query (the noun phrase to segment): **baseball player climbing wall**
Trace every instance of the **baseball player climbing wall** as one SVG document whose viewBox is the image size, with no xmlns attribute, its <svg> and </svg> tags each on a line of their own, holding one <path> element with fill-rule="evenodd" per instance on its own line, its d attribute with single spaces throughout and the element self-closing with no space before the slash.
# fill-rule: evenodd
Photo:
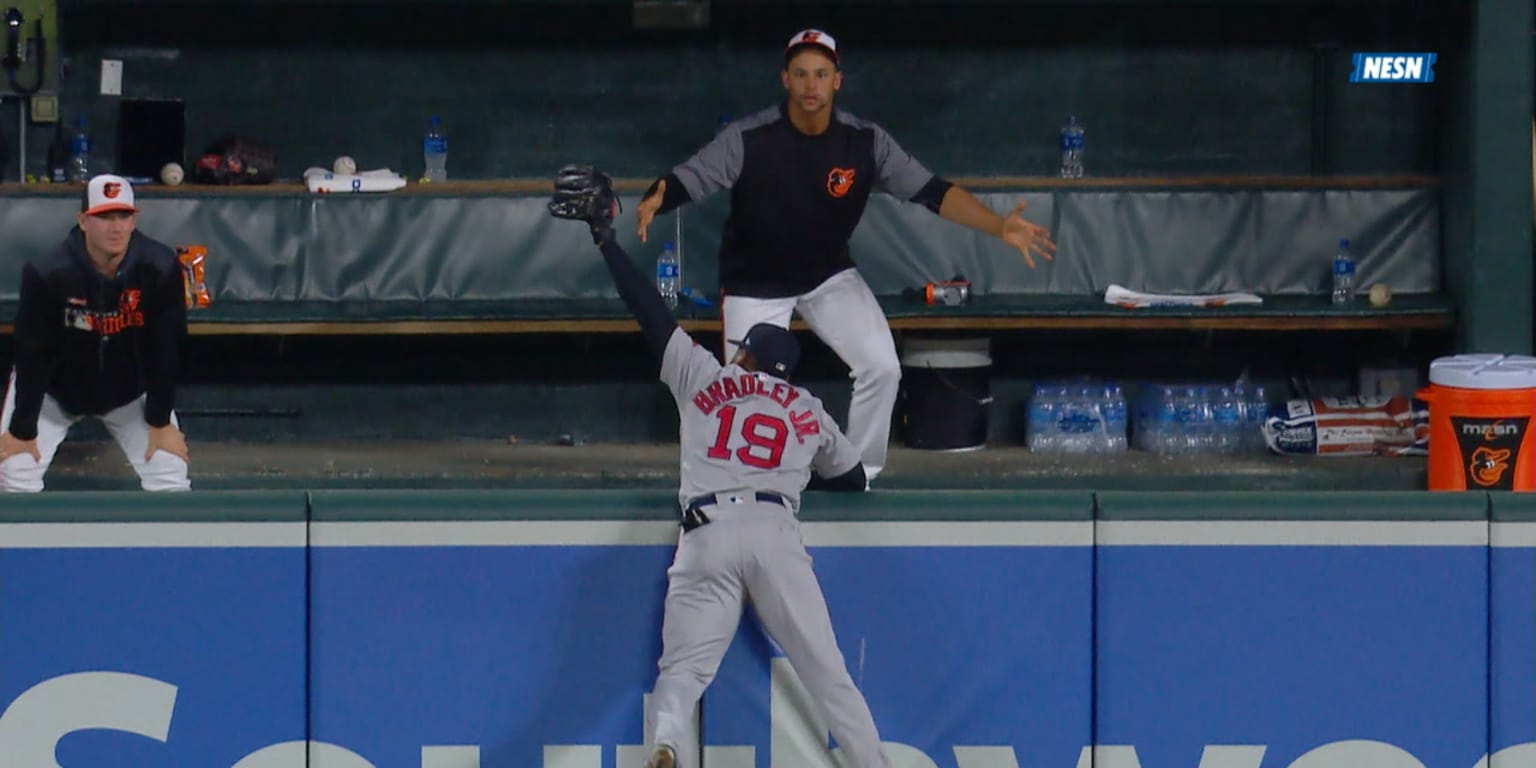
<svg viewBox="0 0 1536 768">
<path fill-rule="evenodd" d="M 719 256 L 726 361 L 734 354 L 733 340 L 761 321 L 787 327 L 794 312 L 849 366 L 853 384 L 847 433 L 859 449 L 867 477 L 874 479 L 885 466 L 892 413 L 898 393 L 900 366 L 888 323 L 879 304 L 850 257 L 849 240 L 874 191 L 925 206 L 945 219 L 993 235 L 1019 251 L 1028 265 L 1056 250 L 1045 229 L 1022 219 L 1022 204 L 1006 217 L 992 212 L 967 191 L 928 171 L 878 125 L 831 107 L 842 82 L 839 47 L 831 34 L 809 28 L 793 36 L 786 45 L 781 79 L 787 95 L 783 102 L 730 124 L 692 157 L 655 182 L 636 210 L 641 239 L 654 216 L 730 188 L 731 214 L 725 225 Z"/>
<path fill-rule="evenodd" d="M 901 369 L 892 336 L 879 304 L 849 257 L 847 242 L 873 191 L 879 187 L 907 200 L 920 192 L 934 177 L 876 126 L 840 112 L 815 152 L 806 154 L 779 106 L 731 124 L 697 154 L 672 171 L 687 199 L 700 200 L 726 187 L 732 188 L 732 211 L 721 245 L 720 272 L 726 360 L 735 354 L 734 340 L 761 321 L 787 327 L 794 312 L 849 365 L 854 384 L 849 416 L 849 436 L 859 448 L 868 476 L 875 477 L 884 465 Z"/>
</svg>

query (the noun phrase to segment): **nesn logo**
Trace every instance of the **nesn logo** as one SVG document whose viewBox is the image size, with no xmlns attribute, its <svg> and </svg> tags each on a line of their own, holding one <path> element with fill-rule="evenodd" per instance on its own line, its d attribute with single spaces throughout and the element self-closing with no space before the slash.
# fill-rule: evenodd
<svg viewBox="0 0 1536 768">
<path fill-rule="evenodd" d="M 1407 82 L 1428 83 L 1434 81 L 1433 66 L 1438 56 L 1433 53 L 1354 53 L 1353 58 L 1354 68 L 1350 75 L 1349 82 Z"/>
</svg>

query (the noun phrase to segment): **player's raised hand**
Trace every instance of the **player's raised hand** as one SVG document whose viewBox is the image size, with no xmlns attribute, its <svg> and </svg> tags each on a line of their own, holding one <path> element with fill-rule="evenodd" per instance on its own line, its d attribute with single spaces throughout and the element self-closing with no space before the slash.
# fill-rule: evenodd
<svg viewBox="0 0 1536 768">
<path fill-rule="evenodd" d="M 147 446 L 143 461 L 148 462 L 157 450 L 162 450 L 178 457 L 190 464 L 189 453 L 184 436 L 174 424 L 168 424 L 162 427 L 150 427 Z"/>
<path fill-rule="evenodd" d="M 642 243 L 647 241 L 647 229 L 662 204 L 666 187 L 666 180 L 659 180 L 653 193 L 642 200 L 637 207 L 637 214 L 638 226 L 637 233 Z"/>
<path fill-rule="evenodd" d="M 1036 266 L 1031 252 L 1037 253 L 1042 259 L 1050 260 L 1056 250 L 1056 246 L 1050 237 L 1049 231 L 1044 227 L 1031 223 L 1023 218 L 1022 214 L 1027 205 L 1022 200 L 1004 220 L 1001 239 L 1018 249 L 1023 255 L 1027 264 L 1031 269 Z"/>
</svg>

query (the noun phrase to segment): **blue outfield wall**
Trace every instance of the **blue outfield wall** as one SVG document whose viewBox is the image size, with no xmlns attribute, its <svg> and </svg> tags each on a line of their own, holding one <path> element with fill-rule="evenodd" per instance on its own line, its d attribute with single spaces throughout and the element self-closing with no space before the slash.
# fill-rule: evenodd
<svg viewBox="0 0 1536 768">
<path fill-rule="evenodd" d="M 804 530 L 850 670 L 870 701 L 895 768 L 1523 768 L 1536 765 L 1536 503 L 1515 495 L 1452 494 L 928 494 L 881 494 L 809 511 Z M 528 768 L 638 768 L 647 753 L 643 732 L 655 672 L 665 573 L 677 535 L 661 493 L 360 494 L 199 494 L 152 507 L 138 495 L 68 494 L 0 509 L 0 768 Z M 832 768 L 841 764 L 795 673 L 748 616 L 699 710 L 700 749 L 684 762 L 709 768 Z"/>
</svg>

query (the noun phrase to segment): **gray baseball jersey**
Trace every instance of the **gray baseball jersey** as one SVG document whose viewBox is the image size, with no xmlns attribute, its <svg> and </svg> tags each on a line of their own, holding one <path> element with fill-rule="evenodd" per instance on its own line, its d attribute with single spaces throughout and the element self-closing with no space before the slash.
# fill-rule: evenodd
<svg viewBox="0 0 1536 768">
<path fill-rule="evenodd" d="M 674 331 L 663 356 L 660 377 L 672 392 L 680 413 L 681 473 L 680 504 L 705 494 L 732 491 L 770 491 L 784 496 L 795 510 L 813 469 L 826 478 L 845 474 L 860 462 L 860 453 L 826 413 L 821 402 L 806 390 L 764 373 L 748 371 L 736 365 L 722 365 L 680 328 Z"/>
</svg>

